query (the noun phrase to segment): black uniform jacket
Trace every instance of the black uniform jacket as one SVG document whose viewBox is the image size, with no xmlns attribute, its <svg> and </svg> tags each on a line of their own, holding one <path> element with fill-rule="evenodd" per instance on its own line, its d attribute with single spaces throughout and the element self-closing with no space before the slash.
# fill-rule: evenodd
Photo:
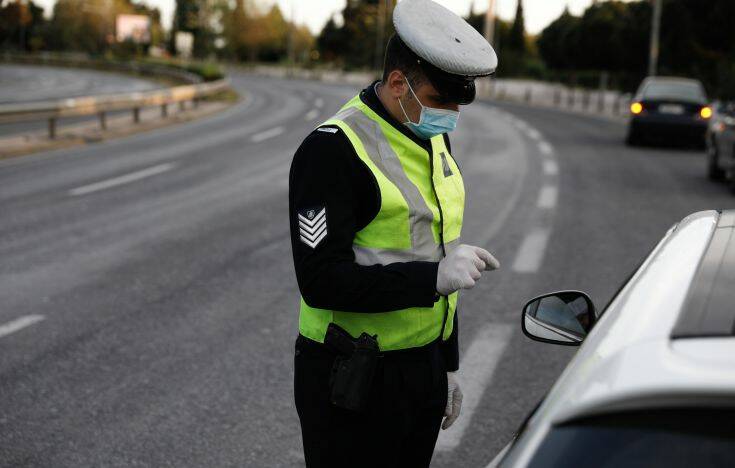
<svg viewBox="0 0 735 468">
<path fill-rule="evenodd" d="M 318 308 L 368 313 L 384 312 L 411 307 L 430 307 L 439 298 L 435 293 L 438 263 L 418 261 L 366 266 L 356 264 L 352 247 L 355 234 L 371 222 L 380 210 L 380 194 L 375 177 L 359 157 L 344 133 L 336 127 L 326 126 L 312 132 L 303 142 L 294 155 L 289 176 L 289 202 L 291 237 L 296 276 L 301 294 L 307 304 Z M 431 152 L 430 142 L 419 138 L 389 114 L 377 97 L 374 82 L 360 93 L 361 100 L 380 116 L 422 147 Z M 455 312 L 453 332 L 449 340 L 440 345 L 448 371 L 458 370 L 458 320 Z M 307 223 L 308 231 L 300 230 L 299 219 Z M 449 140 L 445 133 L 445 140 L 450 151 Z"/>
</svg>

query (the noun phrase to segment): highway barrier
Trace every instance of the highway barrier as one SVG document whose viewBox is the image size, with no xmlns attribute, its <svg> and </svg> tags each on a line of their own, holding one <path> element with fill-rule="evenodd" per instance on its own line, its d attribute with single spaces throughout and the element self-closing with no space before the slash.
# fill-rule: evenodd
<svg viewBox="0 0 735 468">
<path fill-rule="evenodd" d="M 53 100 L 18 103 L 0 104 L 0 123 L 47 120 L 49 138 L 55 139 L 58 120 L 66 117 L 97 116 L 102 130 L 106 130 L 107 114 L 116 111 L 131 111 L 133 120 L 137 124 L 140 120 L 140 109 L 147 107 L 160 106 L 162 118 L 168 116 L 168 106 L 177 103 L 182 110 L 189 101 L 196 108 L 201 99 L 209 97 L 229 89 L 229 83 L 227 79 L 205 82 L 195 75 L 183 70 L 176 70 L 169 67 L 153 66 L 154 70 L 147 66 L 147 71 L 152 74 L 156 70 L 170 74 L 175 74 L 178 78 L 199 82 L 156 90 L 95 96 L 87 96 Z M 142 66 L 131 63 L 129 67 L 133 68 Z M 64 64 L 69 65 L 68 61 Z"/>
<path fill-rule="evenodd" d="M 631 94 L 608 90 L 593 90 L 570 87 L 561 84 L 530 80 L 498 78 L 481 78 L 476 81 L 478 97 L 493 100 L 522 102 L 534 106 L 550 107 L 612 117 L 619 117 L 627 115 L 631 99 Z M 378 74 L 370 72 L 347 72 L 334 70 L 293 68 L 257 65 L 246 68 L 255 74 L 284 78 L 310 79 L 324 82 L 358 86 L 362 86 L 378 78 Z"/>
</svg>

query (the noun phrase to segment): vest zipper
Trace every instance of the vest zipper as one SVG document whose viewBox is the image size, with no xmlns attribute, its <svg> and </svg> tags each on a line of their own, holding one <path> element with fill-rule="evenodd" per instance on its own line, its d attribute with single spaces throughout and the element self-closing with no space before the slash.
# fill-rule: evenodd
<svg viewBox="0 0 735 468">
<path fill-rule="evenodd" d="M 443 213 L 441 205 L 436 189 L 434 181 L 434 159 L 433 144 L 431 144 L 431 152 L 429 153 L 430 167 L 430 173 L 432 189 L 439 212 L 440 230 L 440 241 L 443 257 L 446 257 L 446 251 L 444 241 L 444 234 Z M 446 304 L 443 316 L 441 332 L 439 336 L 440 344 L 443 340 L 443 336 L 448 316 L 449 304 L 449 299 L 446 295 Z"/>
</svg>

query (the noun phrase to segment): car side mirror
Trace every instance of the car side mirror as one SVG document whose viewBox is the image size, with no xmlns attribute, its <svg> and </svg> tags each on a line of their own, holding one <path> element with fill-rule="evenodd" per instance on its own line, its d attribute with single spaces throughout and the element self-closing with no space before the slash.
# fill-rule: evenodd
<svg viewBox="0 0 735 468">
<path fill-rule="evenodd" d="M 533 299 L 524 306 L 522 316 L 522 329 L 525 335 L 534 340 L 549 343 L 572 346 L 579 346 L 592 328 L 596 319 L 594 304 L 587 294 L 579 291 L 561 291 L 540 296 Z"/>
</svg>

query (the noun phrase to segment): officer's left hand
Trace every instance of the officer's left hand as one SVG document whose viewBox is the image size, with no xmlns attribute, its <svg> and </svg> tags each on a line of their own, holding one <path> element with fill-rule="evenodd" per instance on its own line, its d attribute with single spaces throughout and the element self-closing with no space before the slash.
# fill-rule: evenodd
<svg viewBox="0 0 735 468">
<path fill-rule="evenodd" d="M 448 429 L 454 422 L 460 414 L 463 396 L 456 372 L 447 372 L 448 392 L 448 397 L 444 415 L 446 416 L 442 425 L 442 429 Z"/>
</svg>

